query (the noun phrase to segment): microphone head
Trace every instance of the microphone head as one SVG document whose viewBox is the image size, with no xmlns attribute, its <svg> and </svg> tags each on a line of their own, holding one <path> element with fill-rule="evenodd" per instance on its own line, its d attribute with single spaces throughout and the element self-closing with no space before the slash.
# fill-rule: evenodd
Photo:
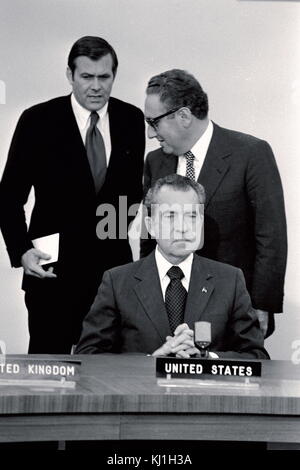
<svg viewBox="0 0 300 470">
<path fill-rule="evenodd" d="M 206 348 L 210 345 L 211 341 L 211 323 L 209 322 L 203 321 L 199 321 L 194 323 L 194 341 L 197 346 L 201 348 Z"/>
</svg>

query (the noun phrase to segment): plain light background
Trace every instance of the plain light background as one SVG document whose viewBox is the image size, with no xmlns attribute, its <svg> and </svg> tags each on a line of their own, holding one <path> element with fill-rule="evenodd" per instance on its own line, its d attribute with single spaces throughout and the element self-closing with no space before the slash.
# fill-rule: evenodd
<svg viewBox="0 0 300 470">
<path fill-rule="evenodd" d="M 65 76 L 67 56 L 73 43 L 82 35 L 98 35 L 108 40 L 116 50 L 120 64 L 112 95 L 143 108 L 145 86 L 150 76 L 172 68 L 184 68 L 196 76 L 209 96 L 210 117 L 220 125 L 252 134 L 269 141 L 274 151 L 284 187 L 288 225 L 289 253 L 285 289 L 284 315 L 276 316 L 276 331 L 265 344 L 273 359 L 290 359 L 293 351 L 293 342 L 300 339 L 299 307 L 300 229 L 299 217 L 300 175 L 299 150 L 300 114 L 300 1 L 215 0 L 0 0 L 0 175 L 3 171 L 11 138 L 19 115 L 27 107 L 53 97 L 69 93 L 70 89 Z M 0 243 L 0 339 L 6 342 L 8 353 L 26 353 L 28 344 L 27 313 L 23 301 L 23 293 L 20 288 L 22 269 L 11 269 L 2 236 Z M 148 150 L 158 146 L 152 141 L 148 146 Z"/>
</svg>

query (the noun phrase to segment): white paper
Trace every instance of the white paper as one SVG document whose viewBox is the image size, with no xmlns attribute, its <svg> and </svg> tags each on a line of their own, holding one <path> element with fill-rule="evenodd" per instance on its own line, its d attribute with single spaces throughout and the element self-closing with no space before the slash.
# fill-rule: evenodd
<svg viewBox="0 0 300 470">
<path fill-rule="evenodd" d="M 41 259 L 40 261 L 40 265 L 56 262 L 58 260 L 59 242 L 59 233 L 58 233 L 51 235 L 43 237 L 42 237 L 32 240 L 34 247 L 51 256 L 51 259 L 45 260 Z"/>
</svg>

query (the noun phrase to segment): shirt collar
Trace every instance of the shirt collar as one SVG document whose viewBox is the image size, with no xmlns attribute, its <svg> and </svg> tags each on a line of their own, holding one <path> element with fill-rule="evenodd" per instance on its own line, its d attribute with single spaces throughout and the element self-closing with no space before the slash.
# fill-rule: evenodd
<svg viewBox="0 0 300 470">
<path fill-rule="evenodd" d="M 209 145 L 212 137 L 213 131 L 213 125 L 212 121 L 209 121 L 207 128 L 199 139 L 191 149 L 191 151 L 195 157 L 196 160 L 205 157 Z"/>
<path fill-rule="evenodd" d="M 82 130 L 87 126 L 89 118 L 90 118 L 91 111 L 90 111 L 86 109 L 80 104 L 78 102 L 73 93 L 72 92 L 71 97 L 71 102 L 72 108 L 76 118 L 80 130 Z M 108 108 L 108 101 L 98 112 L 97 110 L 100 120 L 106 117 Z"/>
<path fill-rule="evenodd" d="M 173 266 L 161 253 L 158 248 L 158 246 L 156 246 L 155 255 L 156 262 L 158 270 L 160 281 L 162 281 L 167 274 L 168 270 Z M 177 265 L 182 271 L 184 275 L 184 276 L 187 280 L 189 282 L 193 260 L 193 253 L 191 253 L 186 259 Z"/>
</svg>

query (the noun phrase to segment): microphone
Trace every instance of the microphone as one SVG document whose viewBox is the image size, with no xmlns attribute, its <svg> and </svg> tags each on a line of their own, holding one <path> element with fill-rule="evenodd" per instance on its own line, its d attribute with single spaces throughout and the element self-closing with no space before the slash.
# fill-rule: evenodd
<svg viewBox="0 0 300 470">
<path fill-rule="evenodd" d="M 199 321 L 194 323 L 194 340 L 195 346 L 199 349 L 200 353 L 200 357 L 208 358 L 209 357 L 208 348 L 211 342 L 211 323 L 209 322 L 203 321 Z"/>
</svg>

